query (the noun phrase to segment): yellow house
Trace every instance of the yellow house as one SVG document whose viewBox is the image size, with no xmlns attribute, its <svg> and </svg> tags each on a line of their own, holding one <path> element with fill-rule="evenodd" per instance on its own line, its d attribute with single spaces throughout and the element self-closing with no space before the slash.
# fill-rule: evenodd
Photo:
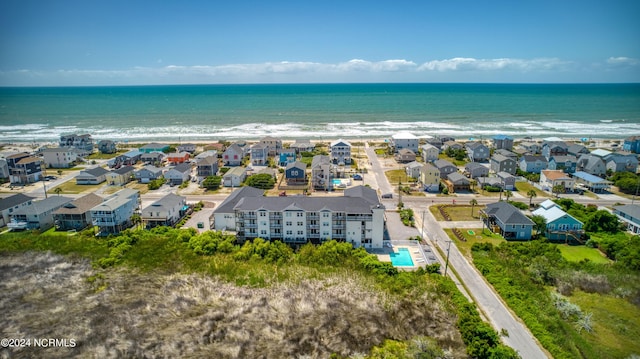
<svg viewBox="0 0 640 359">
<path fill-rule="evenodd" d="M 424 190 L 430 192 L 439 192 L 440 176 L 440 171 L 434 166 L 426 162 L 422 167 L 420 171 L 420 182 L 423 186 Z"/>
</svg>

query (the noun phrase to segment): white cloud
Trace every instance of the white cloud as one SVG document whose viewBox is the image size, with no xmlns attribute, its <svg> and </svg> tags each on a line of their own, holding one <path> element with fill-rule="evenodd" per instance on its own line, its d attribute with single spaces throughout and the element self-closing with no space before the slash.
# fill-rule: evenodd
<svg viewBox="0 0 640 359">
<path fill-rule="evenodd" d="M 571 63 L 555 58 L 547 58 L 525 59 L 508 58 L 486 59 L 464 58 L 459 57 L 450 59 L 429 61 L 421 65 L 418 69 L 420 71 L 436 71 L 440 72 L 455 71 L 490 71 L 509 70 L 525 72 L 536 71 L 545 71 L 550 70 L 559 69 Z"/>
<path fill-rule="evenodd" d="M 635 58 L 623 57 L 609 57 L 606 61 L 607 65 L 618 66 L 635 66 L 640 65 L 640 59 Z"/>
<path fill-rule="evenodd" d="M 611 57 L 601 63 L 585 65 L 556 58 L 541 58 L 527 59 L 509 58 L 479 59 L 467 57 L 458 57 L 449 59 L 433 60 L 420 64 L 404 59 L 392 59 L 381 61 L 370 61 L 356 58 L 345 62 L 327 63 L 292 61 L 240 64 L 182 66 L 184 65 L 167 65 L 155 67 L 137 67 L 115 70 L 82 70 L 68 69 L 57 71 L 20 70 L 0 72 L 0 86 L 50 86 L 83 85 L 194 84 L 227 83 L 328 82 L 462 82 L 492 81 L 499 82 L 581 82 L 594 81 L 598 82 L 615 81 L 637 81 L 640 75 L 637 71 L 640 59 L 624 57 Z"/>
</svg>

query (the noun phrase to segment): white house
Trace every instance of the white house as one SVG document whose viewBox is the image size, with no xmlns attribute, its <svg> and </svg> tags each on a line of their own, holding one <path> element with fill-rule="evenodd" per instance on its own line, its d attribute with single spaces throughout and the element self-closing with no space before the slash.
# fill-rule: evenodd
<svg viewBox="0 0 640 359">
<path fill-rule="evenodd" d="M 223 175 L 223 186 L 228 187 L 239 187 L 246 178 L 246 168 L 242 167 L 233 167 Z"/>
<path fill-rule="evenodd" d="M 46 148 L 40 151 L 43 158 L 44 163 L 47 168 L 67 168 L 72 167 L 74 163 L 77 159 L 77 151 L 73 149 L 69 148 Z"/>
<path fill-rule="evenodd" d="M 192 168 L 190 163 L 181 163 L 170 169 L 164 174 L 164 178 L 172 185 L 179 185 L 184 182 L 189 181 L 191 173 Z"/>
<path fill-rule="evenodd" d="M 408 132 L 400 132 L 393 135 L 391 139 L 391 145 L 393 146 L 396 153 L 403 149 L 408 149 L 414 152 L 414 153 L 418 153 L 419 139 L 414 135 Z"/>
<path fill-rule="evenodd" d="M 102 203 L 92 208 L 90 212 L 93 225 L 98 227 L 98 231 L 97 235 L 104 236 L 111 234 L 117 234 L 127 228 L 131 227 L 132 223 L 131 218 L 137 209 L 139 204 L 139 191 L 126 188 L 117 192 L 108 198 Z"/>
<path fill-rule="evenodd" d="M 438 159 L 439 152 L 440 152 L 438 148 L 433 145 L 429 144 L 424 144 L 426 145 L 421 146 L 421 154 L 424 161 L 425 162 L 432 162 Z"/>
<path fill-rule="evenodd" d="M 188 208 L 186 201 L 186 197 L 181 196 L 171 193 L 170 193 L 143 209 L 141 213 L 141 219 L 146 228 L 152 228 L 158 226 L 173 226 L 184 216 Z"/>
</svg>

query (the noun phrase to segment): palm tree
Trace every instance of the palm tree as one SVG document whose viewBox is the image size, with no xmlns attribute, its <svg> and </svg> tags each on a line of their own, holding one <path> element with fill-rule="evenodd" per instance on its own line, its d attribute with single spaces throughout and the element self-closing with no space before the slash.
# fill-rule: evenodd
<svg viewBox="0 0 640 359">
<path fill-rule="evenodd" d="M 513 195 L 512 191 L 508 190 L 506 190 L 505 193 L 506 201 L 508 202 L 510 197 Z"/>
<path fill-rule="evenodd" d="M 565 188 L 563 185 L 559 184 L 552 187 L 552 193 L 554 193 L 558 198 L 560 193 L 564 193 L 565 189 Z"/>
<path fill-rule="evenodd" d="M 134 227 L 136 230 L 141 222 L 141 218 L 140 214 L 136 213 L 134 213 L 131 217 L 131 221 Z"/>
<path fill-rule="evenodd" d="M 53 192 L 57 194 L 59 196 L 62 191 L 63 190 L 59 187 L 56 187 Z"/>
<path fill-rule="evenodd" d="M 471 216 L 473 217 L 474 208 L 478 203 L 476 199 L 474 198 L 475 199 L 471 199 L 470 202 L 469 202 L 472 207 L 471 210 Z"/>
<path fill-rule="evenodd" d="M 529 207 L 533 206 L 532 205 L 532 199 L 536 197 L 537 197 L 537 192 L 534 190 L 532 189 L 527 192 L 527 196 L 528 196 L 530 200 Z"/>
</svg>

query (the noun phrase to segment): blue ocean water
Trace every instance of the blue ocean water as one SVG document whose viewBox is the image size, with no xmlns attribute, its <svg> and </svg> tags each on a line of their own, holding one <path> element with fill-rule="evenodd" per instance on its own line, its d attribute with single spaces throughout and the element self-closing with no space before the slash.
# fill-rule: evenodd
<svg viewBox="0 0 640 359">
<path fill-rule="evenodd" d="M 0 136 L 3 141 L 56 141 L 62 133 L 91 133 L 95 139 L 112 139 L 122 141 L 204 141 L 224 139 L 255 139 L 268 135 L 289 139 L 302 138 L 384 138 L 400 131 L 409 131 L 418 136 L 451 135 L 458 138 L 478 138 L 507 133 L 517 138 L 528 136 L 538 137 L 555 136 L 574 138 L 623 138 L 630 135 L 640 135 L 640 84 L 266 84 L 262 85 L 204 85 L 103 87 L 0 88 Z"/>
</svg>

